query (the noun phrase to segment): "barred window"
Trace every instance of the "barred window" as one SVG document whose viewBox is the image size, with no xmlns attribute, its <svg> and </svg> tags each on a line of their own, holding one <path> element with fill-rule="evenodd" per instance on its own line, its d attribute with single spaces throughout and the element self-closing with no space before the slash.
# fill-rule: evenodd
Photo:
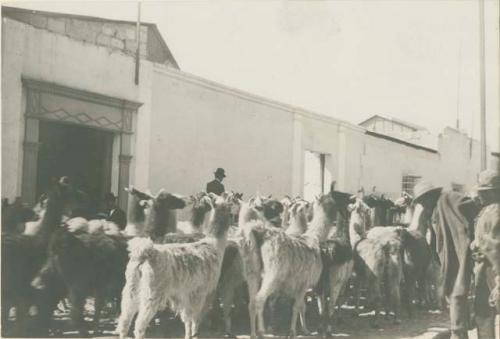
<svg viewBox="0 0 500 339">
<path fill-rule="evenodd" d="M 413 195 L 414 193 L 414 188 L 415 184 L 422 178 L 420 176 L 410 175 L 404 175 L 402 179 L 402 190 L 403 192 L 407 192 L 408 194 Z"/>
</svg>

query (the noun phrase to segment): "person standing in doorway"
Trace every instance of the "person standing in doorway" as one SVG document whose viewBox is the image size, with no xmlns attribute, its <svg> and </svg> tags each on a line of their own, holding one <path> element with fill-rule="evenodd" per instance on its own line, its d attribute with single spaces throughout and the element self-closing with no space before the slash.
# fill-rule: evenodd
<svg viewBox="0 0 500 339">
<path fill-rule="evenodd" d="M 226 177 L 224 168 L 217 168 L 215 172 L 214 173 L 215 178 L 212 182 L 207 183 L 206 188 L 207 193 L 213 193 L 219 195 L 226 191 L 225 190 L 224 186 L 222 183 L 223 179 Z"/>
<path fill-rule="evenodd" d="M 106 220 L 113 222 L 119 226 L 123 230 L 127 224 L 127 220 L 125 212 L 117 205 L 117 199 L 112 192 L 107 193 L 104 199 L 107 216 L 106 214 Z"/>
</svg>

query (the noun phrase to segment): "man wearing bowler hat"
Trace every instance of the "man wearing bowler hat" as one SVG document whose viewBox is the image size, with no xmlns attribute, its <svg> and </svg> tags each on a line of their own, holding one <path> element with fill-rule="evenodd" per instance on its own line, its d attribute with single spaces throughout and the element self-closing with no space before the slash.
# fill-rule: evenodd
<svg viewBox="0 0 500 339">
<path fill-rule="evenodd" d="M 226 177 L 224 168 L 217 168 L 215 172 L 214 173 L 215 179 L 207 184 L 206 189 L 207 193 L 213 193 L 219 195 L 226 191 L 225 190 L 224 186 L 222 183 L 223 179 Z"/>
<path fill-rule="evenodd" d="M 113 222 L 118 225 L 120 229 L 124 229 L 127 223 L 126 213 L 117 205 L 117 199 L 115 195 L 111 192 L 110 192 L 105 195 L 104 201 L 106 210 L 106 217 L 105 215 L 106 220 Z"/>
</svg>

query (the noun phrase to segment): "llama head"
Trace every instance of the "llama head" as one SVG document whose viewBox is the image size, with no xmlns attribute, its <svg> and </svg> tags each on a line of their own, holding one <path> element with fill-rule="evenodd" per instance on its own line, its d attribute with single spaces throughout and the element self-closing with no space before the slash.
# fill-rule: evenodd
<svg viewBox="0 0 500 339">
<path fill-rule="evenodd" d="M 337 205 L 331 194 L 322 195 L 322 194 L 315 197 L 313 205 L 314 212 L 314 216 L 325 218 L 328 224 L 332 225 L 335 220 L 338 209 Z"/>
<path fill-rule="evenodd" d="M 149 205 L 148 202 L 154 198 L 154 197 L 131 186 L 124 190 L 129 193 L 128 206 L 128 212 L 127 219 L 132 223 L 144 222 L 146 215 L 146 209 Z"/>
<path fill-rule="evenodd" d="M 305 217 L 308 215 L 311 205 L 308 201 L 301 199 L 295 199 L 290 207 L 290 212 L 292 216 L 295 216 L 302 215 Z"/>
<path fill-rule="evenodd" d="M 231 208 L 231 216 L 232 222 L 237 222 L 243 201 L 242 202 L 243 193 L 237 193 L 230 191 L 232 192 L 224 192 L 221 196 L 225 197 L 230 204 Z"/>
<path fill-rule="evenodd" d="M 216 196 L 211 196 L 212 200 L 213 208 L 211 212 L 210 219 L 208 226 L 207 234 L 215 237 L 220 238 L 225 236 L 230 225 L 232 220 L 231 213 L 231 208 L 232 202 L 230 197 L 224 195 L 220 196 L 215 195 Z"/>
<path fill-rule="evenodd" d="M 199 227 L 205 225 L 209 222 L 210 212 L 213 208 L 212 198 L 208 196 L 208 194 L 204 192 L 201 192 L 188 198 L 189 203 L 188 204 L 191 208 L 191 221 L 194 227 Z"/>
<path fill-rule="evenodd" d="M 175 210 L 184 208 L 186 204 L 185 198 L 167 192 L 162 188 L 154 198 L 147 201 L 145 226 L 144 230 L 146 235 L 148 235 L 155 240 L 162 237 L 169 232 L 176 232 L 176 214 Z"/>
<path fill-rule="evenodd" d="M 297 222 L 302 226 L 307 227 L 307 222 L 310 221 L 310 217 L 312 206 L 308 201 L 301 199 L 295 199 L 289 209 L 290 217 L 291 220 Z M 301 230 L 305 232 L 305 229 Z"/>
<path fill-rule="evenodd" d="M 62 215 L 71 216 L 74 211 L 86 205 L 88 198 L 85 193 L 74 188 L 69 178 L 67 177 L 62 177 L 59 181 L 54 183 L 51 190 L 47 194 L 47 198 L 45 204 L 45 209 L 52 209 L 57 212 L 57 214 L 61 213 Z"/>
<path fill-rule="evenodd" d="M 181 209 L 186 206 L 186 202 L 184 198 L 175 194 L 168 193 L 163 189 L 161 189 L 153 200 L 153 205 L 157 208 L 173 210 L 177 209 Z"/>
<path fill-rule="evenodd" d="M 282 199 L 280 201 L 281 203 L 285 209 L 287 209 L 292 205 L 293 201 L 291 197 L 287 195 Z"/>
<path fill-rule="evenodd" d="M 348 208 L 351 214 L 349 221 L 350 225 L 355 227 L 359 230 L 360 229 L 364 230 L 366 228 L 366 224 L 365 220 L 368 215 L 370 211 L 370 207 L 360 198 L 356 198 L 354 203 L 350 204 Z"/>
<path fill-rule="evenodd" d="M 284 210 L 283 206 L 279 200 L 273 199 L 269 197 L 257 196 L 257 197 L 250 199 L 249 203 L 252 208 L 256 210 L 261 219 L 266 221 L 276 227 L 281 227 L 281 215 Z"/>
</svg>

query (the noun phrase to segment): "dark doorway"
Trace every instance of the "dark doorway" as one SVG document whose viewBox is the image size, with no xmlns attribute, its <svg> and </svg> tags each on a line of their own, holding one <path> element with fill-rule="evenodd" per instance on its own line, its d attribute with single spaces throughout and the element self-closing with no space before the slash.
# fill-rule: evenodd
<svg viewBox="0 0 500 339">
<path fill-rule="evenodd" d="M 102 198 L 106 192 L 110 191 L 111 179 L 112 147 L 113 133 L 75 125 L 40 121 L 39 136 L 40 145 L 38 157 L 37 192 L 37 196 L 45 192 L 53 181 L 63 176 L 69 176 L 77 188 L 87 193 L 90 200 L 89 213 L 94 213 L 100 210 Z"/>
</svg>

